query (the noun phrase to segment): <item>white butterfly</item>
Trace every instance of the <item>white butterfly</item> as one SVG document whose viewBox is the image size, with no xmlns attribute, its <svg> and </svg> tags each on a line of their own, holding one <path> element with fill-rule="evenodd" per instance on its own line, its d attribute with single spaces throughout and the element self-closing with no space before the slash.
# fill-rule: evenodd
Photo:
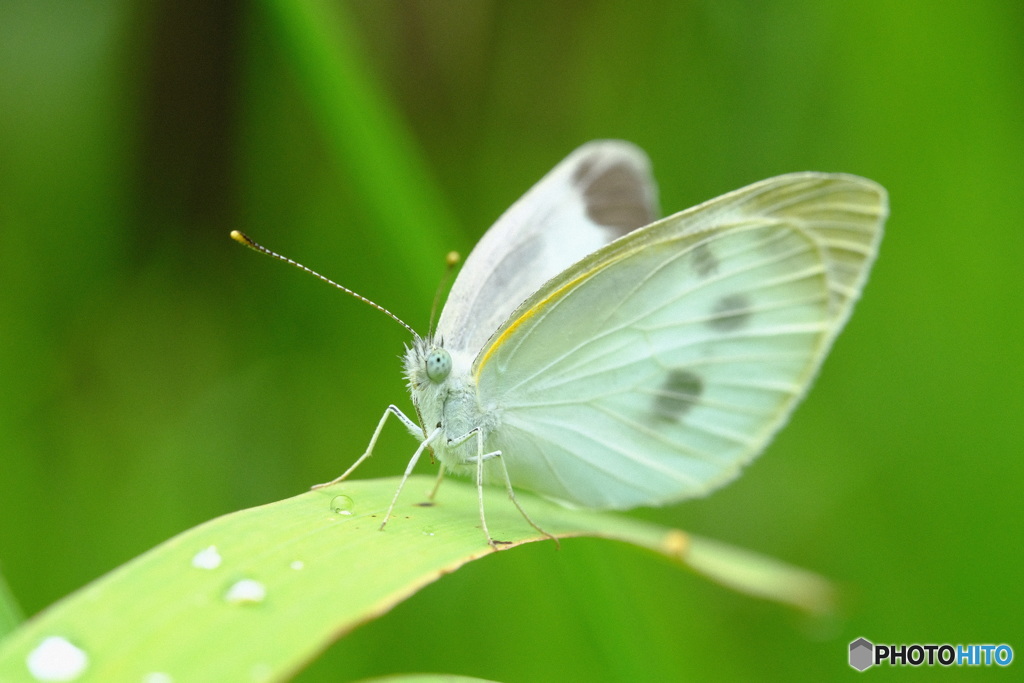
<svg viewBox="0 0 1024 683">
<path fill-rule="evenodd" d="M 389 414 L 395 415 L 421 441 L 404 474 L 407 478 L 423 451 L 431 448 L 444 472 L 475 475 L 480 491 L 480 524 L 493 547 L 483 508 L 482 483 L 502 482 L 518 508 L 513 487 L 529 490 L 571 506 L 600 509 L 658 506 L 706 494 L 734 478 L 766 445 L 807 390 L 860 293 L 878 249 L 888 208 L 885 189 L 870 180 L 843 174 L 795 173 L 762 181 L 656 222 L 656 192 L 645 153 L 629 143 L 599 140 L 580 147 L 514 204 L 481 239 L 456 279 L 433 336 L 415 337 L 405 356 L 405 371 L 418 422 L 389 405 L 364 453 L 349 470 L 326 486 L 346 478 L 371 453 Z"/>
</svg>

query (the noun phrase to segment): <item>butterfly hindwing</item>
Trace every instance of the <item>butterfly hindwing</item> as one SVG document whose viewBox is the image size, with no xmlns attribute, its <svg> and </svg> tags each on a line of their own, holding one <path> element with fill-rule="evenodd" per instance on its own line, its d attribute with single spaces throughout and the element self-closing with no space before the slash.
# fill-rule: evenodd
<svg viewBox="0 0 1024 683">
<path fill-rule="evenodd" d="M 805 393 L 862 287 L 876 250 L 886 210 L 884 191 L 872 182 L 851 176 L 804 173 L 769 179 L 645 227 L 603 247 L 548 282 L 519 307 L 481 351 L 474 366 L 481 408 L 498 416 L 500 424 L 489 432 L 487 448 L 502 450 L 513 484 L 577 506 L 617 509 L 662 504 L 706 493 L 734 477 L 742 466 L 759 453 Z"/>
</svg>

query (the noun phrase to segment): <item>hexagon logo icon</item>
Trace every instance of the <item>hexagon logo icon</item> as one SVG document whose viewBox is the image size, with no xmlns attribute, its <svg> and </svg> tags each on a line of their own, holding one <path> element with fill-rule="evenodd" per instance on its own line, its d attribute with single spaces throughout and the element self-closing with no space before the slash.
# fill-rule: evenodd
<svg viewBox="0 0 1024 683">
<path fill-rule="evenodd" d="M 850 643 L 849 650 L 849 665 L 859 671 L 863 671 L 873 665 L 873 644 L 862 637 Z"/>
</svg>

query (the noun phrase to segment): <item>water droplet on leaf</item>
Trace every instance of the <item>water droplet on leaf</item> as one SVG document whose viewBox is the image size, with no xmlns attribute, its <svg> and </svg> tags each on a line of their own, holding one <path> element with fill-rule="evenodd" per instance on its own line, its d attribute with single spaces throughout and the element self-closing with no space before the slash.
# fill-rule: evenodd
<svg viewBox="0 0 1024 683">
<path fill-rule="evenodd" d="M 40 681 L 73 681 L 81 675 L 88 665 L 88 658 L 85 652 L 71 643 L 65 638 L 57 636 L 51 636 L 46 638 L 34 649 L 28 655 L 26 661 L 27 668 L 33 677 Z"/>
<path fill-rule="evenodd" d="M 236 582 L 228 589 L 224 599 L 228 602 L 234 604 L 253 604 L 262 602 L 266 596 L 266 588 L 261 582 L 251 579 L 244 579 Z"/>
<path fill-rule="evenodd" d="M 348 516 L 352 514 L 354 503 L 350 497 L 346 495 L 336 495 L 331 502 L 331 509 L 335 514 Z"/>
<path fill-rule="evenodd" d="M 215 569 L 220 566 L 222 559 L 216 547 L 212 545 L 196 553 L 192 560 L 192 565 L 197 568 L 210 570 Z"/>
<path fill-rule="evenodd" d="M 144 675 L 142 679 L 142 683 L 173 683 L 173 678 L 171 675 L 164 672 L 152 672 Z"/>
</svg>

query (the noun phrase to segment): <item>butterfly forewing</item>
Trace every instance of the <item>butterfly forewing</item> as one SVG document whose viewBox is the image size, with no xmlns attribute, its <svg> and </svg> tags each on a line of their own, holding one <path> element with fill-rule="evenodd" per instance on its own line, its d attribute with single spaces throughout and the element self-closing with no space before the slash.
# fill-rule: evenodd
<svg viewBox="0 0 1024 683">
<path fill-rule="evenodd" d="M 513 483 L 567 503 L 596 508 L 621 508 L 662 504 L 702 494 L 727 481 L 766 444 L 807 389 L 863 283 L 875 251 L 885 211 L 883 191 L 871 182 L 849 176 L 797 174 L 764 181 L 639 230 L 588 256 L 537 291 L 494 336 L 475 363 L 481 407 L 499 416 L 500 425 L 488 433 L 488 448 L 503 451 Z"/>
<path fill-rule="evenodd" d="M 490 336 L 527 297 L 572 264 L 631 230 L 650 224 L 657 217 L 656 192 L 646 155 L 634 145 L 618 141 L 598 141 L 582 146 L 551 171 L 499 219 L 474 248 L 454 284 L 438 324 L 438 335 L 455 356 L 467 351 L 474 357 Z"/>
</svg>

